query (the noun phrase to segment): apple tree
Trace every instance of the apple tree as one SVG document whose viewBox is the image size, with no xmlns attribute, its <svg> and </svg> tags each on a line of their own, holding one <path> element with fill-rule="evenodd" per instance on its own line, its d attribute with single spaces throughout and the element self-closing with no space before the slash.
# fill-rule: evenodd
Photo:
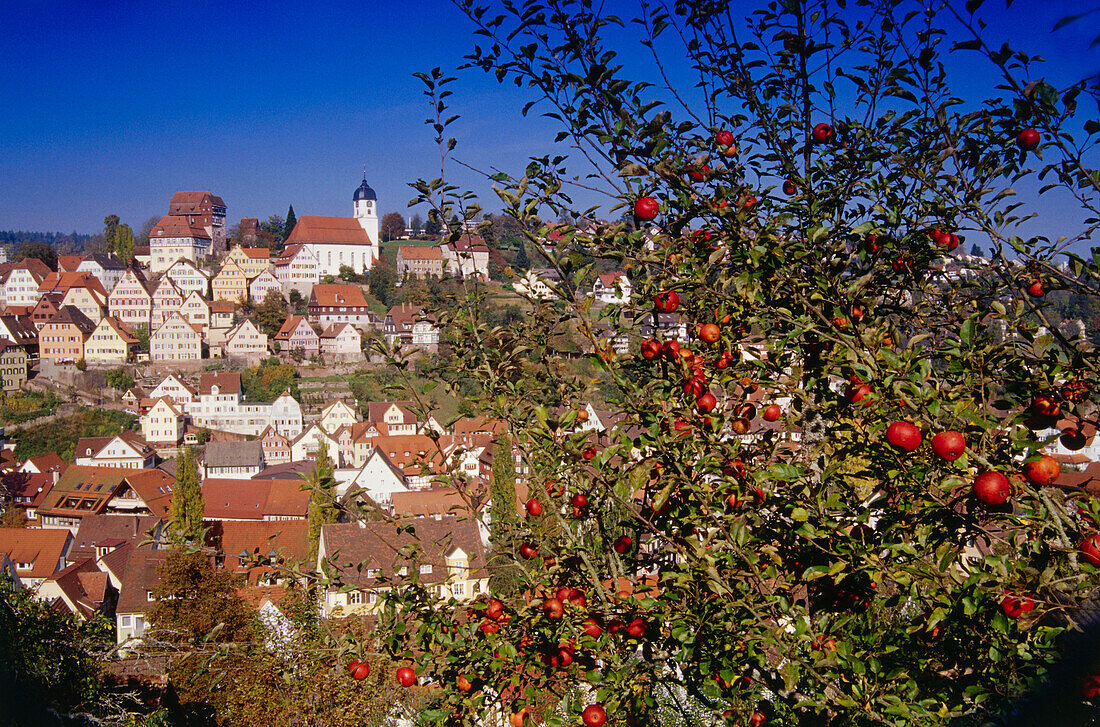
<svg viewBox="0 0 1100 727">
<path fill-rule="evenodd" d="M 556 121 L 561 155 L 532 158 L 524 171 L 489 175 L 506 209 L 559 274 L 555 301 L 540 301 L 509 327 L 490 327 L 480 312 L 489 291 L 474 281 L 436 320 L 456 331 L 447 386 L 472 375 L 483 381 L 482 411 L 507 423 L 524 459 L 533 506 L 509 540 L 524 580 L 519 593 L 464 604 L 433 601 L 414 582 L 390 593 L 380 625 L 384 649 L 436 687 L 423 719 L 458 726 L 507 717 L 515 724 L 725 724 L 856 725 L 978 724 L 1004 713 L 1055 669 L 1061 647 L 1078 637 L 1098 582 L 1100 508 L 1048 452 L 1077 450 L 1097 427 L 1097 359 L 1086 340 L 1047 322 L 1043 296 L 1052 289 L 1097 296 L 1100 251 L 1085 252 L 1100 226 L 1096 79 L 1057 79 L 1060 70 L 987 34 L 981 2 L 712 2 L 641 3 L 639 18 L 612 16 L 591 0 L 504 2 L 492 10 L 459 0 L 479 38 L 468 63 L 530 94 L 524 110 Z M 581 333 L 618 417 L 606 432 L 580 426 L 578 405 L 588 384 L 563 363 L 554 341 Z M 475 197 L 438 178 L 414 184 L 436 219 L 475 218 Z M 443 161 L 453 156 L 450 77 L 438 70 L 422 74 Z M 630 278 L 634 292 L 626 305 L 593 304 L 592 269 L 610 262 Z M 1060 710 L 1087 710 L 1098 690 L 1089 663 L 1071 677 Z M 574 195 L 604 193 L 606 209 L 575 209 Z M 993 250 L 989 258 L 963 254 L 974 243 Z M 975 94 L 973 78 L 994 79 Z"/>
</svg>

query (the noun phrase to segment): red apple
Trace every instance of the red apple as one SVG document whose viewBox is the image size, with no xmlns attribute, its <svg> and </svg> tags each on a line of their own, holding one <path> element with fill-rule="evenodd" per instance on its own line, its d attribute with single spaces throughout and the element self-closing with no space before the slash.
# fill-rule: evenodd
<svg viewBox="0 0 1100 727">
<path fill-rule="evenodd" d="M 871 403 L 870 396 L 873 388 L 868 384 L 849 384 L 846 395 L 850 403 L 854 404 L 859 403 L 866 405 Z"/>
<path fill-rule="evenodd" d="M 1083 684 L 1083 694 L 1086 700 L 1095 701 L 1100 697 L 1100 675 L 1091 675 L 1086 677 Z"/>
<path fill-rule="evenodd" d="M 524 543 L 520 546 L 519 551 L 520 555 L 525 558 L 530 559 L 536 558 L 538 554 L 537 549 L 529 543 Z"/>
<path fill-rule="evenodd" d="M 468 692 L 472 690 L 473 686 L 472 682 L 464 675 L 459 675 L 456 680 L 456 685 L 459 690 L 463 692 Z"/>
<path fill-rule="evenodd" d="M 729 146 L 733 144 L 735 140 L 733 134 L 727 130 L 719 130 L 715 136 L 715 142 L 720 146 Z"/>
<path fill-rule="evenodd" d="M 564 603 L 559 599 L 555 597 L 544 600 L 542 608 L 548 619 L 557 620 L 561 619 L 564 613 Z"/>
<path fill-rule="evenodd" d="M 584 633 L 594 638 L 597 638 L 602 635 L 603 630 L 598 621 L 594 618 L 587 618 L 584 623 Z"/>
<path fill-rule="evenodd" d="M 571 499 L 571 506 L 575 508 L 582 509 L 586 507 L 588 503 L 588 499 L 585 494 L 577 493 Z"/>
<path fill-rule="evenodd" d="M 934 453 L 942 459 L 949 462 L 953 462 L 959 458 L 965 450 L 966 446 L 966 442 L 964 437 L 959 431 L 949 430 L 937 434 L 932 438 L 931 445 Z"/>
<path fill-rule="evenodd" d="M 715 363 L 715 367 L 719 369 L 724 369 L 733 363 L 733 357 L 732 353 L 728 351 L 724 351 Z"/>
<path fill-rule="evenodd" d="M 1060 466 L 1056 460 L 1048 455 L 1041 455 L 1038 459 L 1027 462 L 1024 467 L 1024 474 L 1028 481 L 1037 486 L 1046 486 L 1051 484 L 1057 479 L 1060 474 Z"/>
<path fill-rule="evenodd" d="M 525 508 L 529 516 L 537 517 L 543 515 L 543 507 L 537 498 L 532 498 L 527 501 Z"/>
<path fill-rule="evenodd" d="M 582 713 L 582 719 L 586 727 L 601 727 L 605 724 L 607 716 L 605 710 L 601 704 L 593 704 L 586 707 Z"/>
<path fill-rule="evenodd" d="M 640 352 L 644 359 L 651 360 L 657 358 L 661 351 L 661 344 L 654 339 L 646 339 L 641 345 Z"/>
<path fill-rule="evenodd" d="M 794 182 L 788 179 L 784 181 L 782 188 L 784 193 L 790 196 L 794 195 L 797 191 L 797 187 Z"/>
<path fill-rule="evenodd" d="M 591 446 L 582 451 L 582 457 L 586 460 L 590 460 L 594 459 L 598 452 L 597 448 L 595 446 Z"/>
<path fill-rule="evenodd" d="M 716 398 L 711 392 L 707 391 L 698 398 L 696 402 L 696 408 L 701 413 L 708 413 L 714 410 L 718 404 Z"/>
<path fill-rule="evenodd" d="M 623 535 L 616 539 L 613 546 L 614 550 L 619 554 L 623 554 L 630 550 L 632 543 L 631 537 L 627 535 Z"/>
<path fill-rule="evenodd" d="M 395 675 L 397 683 L 404 687 L 411 687 L 417 683 L 417 677 L 415 671 L 410 667 L 402 667 L 397 669 Z"/>
<path fill-rule="evenodd" d="M 644 196 L 637 199 L 634 205 L 634 212 L 637 217 L 642 220 L 652 220 L 658 215 L 660 208 L 660 204 L 652 197 Z"/>
<path fill-rule="evenodd" d="M 713 323 L 707 323 L 700 326 L 698 333 L 699 338 L 705 342 L 709 343 L 713 343 L 719 340 L 721 333 L 719 326 Z"/>
<path fill-rule="evenodd" d="M 370 665 L 365 662 L 361 662 L 357 660 L 354 660 L 348 664 L 348 669 L 353 679 L 360 681 L 366 678 L 370 672 Z"/>
<path fill-rule="evenodd" d="M 1016 138 L 1016 143 L 1019 148 L 1025 152 L 1034 150 L 1039 144 L 1041 140 L 1041 135 L 1036 129 L 1028 127 L 1020 131 Z"/>
<path fill-rule="evenodd" d="M 497 619 L 504 613 L 504 604 L 497 599 L 491 598 L 487 603 L 485 611 L 485 615 L 489 618 L 493 619 Z"/>
<path fill-rule="evenodd" d="M 678 294 L 673 290 L 659 292 L 654 298 L 654 304 L 656 309 L 660 312 L 669 313 L 674 312 L 679 308 L 680 300 Z"/>
<path fill-rule="evenodd" d="M 1079 549 L 1086 560 L 1093 565 L 1100 567 L 1100 533 L 1094 533 L 1087 534 L 1080 542 Z"/>
<path fill-rule="evenodd" d="M 646 622 L 641 618 L 635 618 L 626 628 L 627 635 L 634 638 L 640 638 L 644 636 L 646 632 Z"/>
<path fill-rule="evenodd" d="M 906 452 L 911 452 L 916 450 L 921 445 L 922 437 L 920 430 L 911 423 L 903 421 L 895 421 L 889 425 L 886 435 L 887 440 L 890 445 Z"/>
<path fill-rule="evenodd" d="M 1014 596 L 1008 595 L 1001 602 L 1001 608 L 1005 615 L 1014 619 L 1018 619 L 1024 614 L 1034 610 L 1036 605 L 1031 599 L 1024 596 Z"/>
<path fill-rule="evenodd" d="M 984 505 L 997 506 L 1004 504 L 1013 492 L 1009 479 L 1002 474 L 994 471 L 987 471 L 980 474 L 973 483 L 973 490 L 975 495 Z"/>
<path fill-rule="evenodd" d="M 780 406 L 776 404 L 772 404 L 765 408 L 762 414 L 762 418 L 766 421 L 773 422 L 778 420 L 782 414 L 782 410 Z"/>
<path fill-rule="evenodd" d="M 749 723 L 749 727 L 762 727 L 767 721 L 767 716 L 762 712 L 756 711 L 750 716 Z"/>
<path fill-rule="evenodd" d="M 1034 297 L 1043 297 L 1046 291 L 1041 280 L 1036 280 L 1030 284 L 1027 290 L 1030 295 Z"/>
<path fill-rule="evenodd" d="M 667 340 L 662 346 L 662 352 L 665 357 L 672 360 L 676 360 L 679 358 L 680 350 L 680 346 L 678 342 L 673 340 Z"/>
<path fill-rule="evenodd" d="M 694 181 L 698 181 L 700 182 L 705 180 L 710 171 L 710 166 L 705 164 L 700 168 L 688 172 L 688 177 Z"/>
<path fill-rule="evenodd" d="M 1062 413 L 1062 408 L 1060 403 L 1053 397 L 1049 395 L 1041 395 L 1034 398 L 1029 411 L 1036 416 L 1054 418 L 1060 417 Z"/>
<path fill-rule="evenodd" d="M 513 712 L 509 717 L 510 724 L 514 727 L 524 727 L 527 714 L 527 710 L 525 706 L 524 708 L 516 712 Z"/>
<path fill-rule="evenodd" d="M 822 122 L 814 126 L 812 134 L 814 141 L 820 143 L 826 143 L 830 142 L 834 139 L 835 133 L 832 127 L 828 123 Z"/>
</svg>

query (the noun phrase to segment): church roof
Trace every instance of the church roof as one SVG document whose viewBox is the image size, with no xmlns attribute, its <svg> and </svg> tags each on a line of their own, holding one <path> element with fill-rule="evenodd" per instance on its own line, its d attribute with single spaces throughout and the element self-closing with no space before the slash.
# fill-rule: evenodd
<svg viewBox="0 0 1100 727">
<path fill-rule="evenodd" d="M 377 197 L 375 192 L 368 184 L 364 175 L 364 178 L 361 184 L 355 191 L 353 195 L 353 201 L 367 200 L 376 201 Z"/>
<path fill-rule="evenodd" d="M 316 216 L 304 215 L 298 219 L 294 228 L 286 240 L 287 250 L 295 244 L 343 244 L 372 245 L 373 243 L 359 222 L 356 218 Z"/>
</svg>

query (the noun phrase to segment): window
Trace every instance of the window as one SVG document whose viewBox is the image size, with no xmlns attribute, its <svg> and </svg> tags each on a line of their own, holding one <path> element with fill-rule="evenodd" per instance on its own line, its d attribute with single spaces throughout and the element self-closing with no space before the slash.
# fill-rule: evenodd
<svg viewBox="0 0 1100 727">
<path fill-rule="evenodd" d="M 433 569 L 431 564 L 424 564 L 419 566 L 419 573 L 423 575 L 424 574 L 431 574 Z"/>
<path fill-rule="evenodd" d="M 404 576 L 408 575 L 408 570 L 407 566 L 401 566 L 399 570 L 398 571 L 398 575 L 400 576 Z"/>
<path fill-rule="evenodd" d="M 362 599 L 363 595 L 362 591 L 352 591 L 347 594 L 347 603 L 350 605 L 357 605 L 362 604 Z"/>
<path fill-rule="evenodd" d="M 124 627 L 131 627 L 131 615 L 123 615 L 121 618 L 121 625 Z"/>
<path fill-rule="evenodd" d="M 457 582 L 452 584 L 451 588 L 453 596 L 457 598 L 465 597 L 466 593 L 466 586 L 465 582 Z"/>
</svg>

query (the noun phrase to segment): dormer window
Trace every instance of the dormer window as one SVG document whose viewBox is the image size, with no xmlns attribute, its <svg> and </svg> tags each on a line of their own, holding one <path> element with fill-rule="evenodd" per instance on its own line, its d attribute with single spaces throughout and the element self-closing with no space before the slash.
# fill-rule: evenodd
<svg viewBox="0 0 1100 727">
<path fill-rule="evenodd" d="M 16 570 L 20 570 L 25 571 L 33 569 L 34 563 L 33 561 L 29 562 L 18 562 L 15 564 Z"/>
</svg>

